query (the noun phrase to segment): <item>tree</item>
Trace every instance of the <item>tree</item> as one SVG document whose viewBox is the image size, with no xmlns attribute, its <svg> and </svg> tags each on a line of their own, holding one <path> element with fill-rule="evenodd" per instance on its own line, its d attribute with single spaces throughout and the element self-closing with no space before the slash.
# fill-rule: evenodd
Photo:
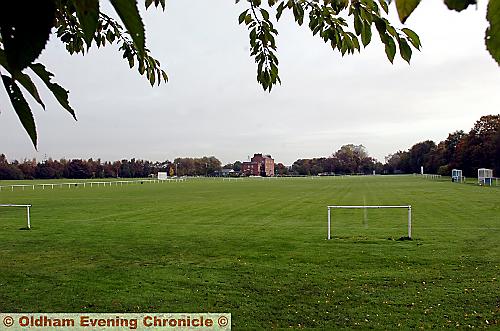
<svg viewBox="0 0 500 331">
<path fill-rule="evenodd" d="M 232 169 L 237 172 L 240 172 L 242 168 L 242 162 L 240 161 L 236 161 L 233 163 L 233 167 Z"/>
<path fill-rule="evenodd" d="M 477 168 L 487 167 L 491 168 L 495 167 L 496 160 L 495 156 L 498 147 L 497 136 L 500 129 L 500 114 L 498 115 L 491 115 L 483 116 L 477 121 L 471 131 L 458 143 L 456 150 L 456 162 L 458 166 L 462 167 L 465 175 L 470 176 L 476 174 Z"/>
<path fill-rule="evenodd" d="M 81 179 L 90 178 L 92 177 L 92 173 L 90 168 L 88 162 L 84 160 L 74 159 L 69 162 L 68 166 L 68 170 L 69 178 L 74 178 Z"/>
<path fill-rule="evenodd" d="M 384 172 L 392 174 L 406 173 L 410 173 L 409 156 L 409 151 L 399 151 L 389 155 L 385 157 L 385 161 Z"/>
<path fill-rule="evenodd" d="M 365 147 L 362 145 L 347 144 L 342 146 L 332 157 L 336 160 L 335 172 L 348 173 L 367 173 L 374 169 L 374 160 L 369 157 Z"/>
<path fill-rule="evenodd" d="M 108 44 L 117 44 L 131 68 L 136 66 L 140 74 L 146 76 L 151 85 L 169 80 L 167 74 L 146 47 L 144 26 L 139 11 L 136 0 L 109 0 L 120 19 L 121 23 L 100 10 L 99 0 L 38 0 L 27 3 L 23 1 L 4 1 L 0 8 L 0 56 L 1 78 L 15 112 L 36 148 L 37 142 L 37 133 L 32 111 L 21 90 L 20 85 L 45 109 L 44 104 L 27 70 L 39 78 L 52 93 L 60 104 L 76 119 L 76 115 L 68 100 L 68 91 L 52 81 L 53 75 L 40 63 L 36 61 L 52 34 L 62 42 L 70 54 L 83 54 L 92 46 L 102 47 Z M 297 24 L 302 26 L 307 18 L 309 30 L 343 55 L 358 52 L 371 42 L 373 29 L 379 36 L 389 61 L 393 62 L 398 49 L 401 57 L 409 63 L 412 55 L 412 48 L 420 49 L 421 44 L 418 35 L 409 28 L 397 28 L 386 18 L 393 0 L 269 0 L 265 2 L 258 0 L 246 0 L 247 8 L 238 17 L 239 24 L 245 24 L 249 31 L 250 53 L 257 65 L 257 80 L 264 90 L 271 91 L 272 87 L 281 81 L 279 76 L 276 37 L 279 33 L 274 27 L 275 20 L 279 20 L 285 11 L 291 12 Z M 489 0 L 487 18 L 490 24 L 486 31 L 485 44 L 495 60 L 500 64 L 500 0 Z M 401 23 L 404 23 L 418 5 L 421 0 L 394 0 Z M 475 3 L 475 0 L 443 0 L 449 9 L 460 11 Z M 153 5 L 165 9 L 165 0 L 145 0 L 146 9 Z"/>
<path fill-rule="evenodd" d="M 21 170 L 16 166 L 12 164 L 9 164 L 5 155 L 4 154 L 0 154 L 0 180 L 12 180 L 23 179 L 23 174 Z"/>
<path fill-rule="evenodd" d="M 431 153 L 436 149 L 436 145 L 432 140 L 428 140 L 423 142 L 418 143 L 412 146 L 409 151 L 409 159 L 410 171 L 415 173 L 419 173 L 422 165 L 427 173 L 435 173 L 437 169 L 433 169 L 430 161 L 431 157 Z"/>
</svg>

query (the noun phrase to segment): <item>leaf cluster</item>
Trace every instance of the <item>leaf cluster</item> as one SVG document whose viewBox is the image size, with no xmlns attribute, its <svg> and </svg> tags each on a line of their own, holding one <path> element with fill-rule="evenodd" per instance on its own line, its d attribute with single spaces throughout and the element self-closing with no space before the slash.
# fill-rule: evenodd
<svg viewBox="0 0 500 331">
<path fill-rule="evenodd" d="M 383 16 L 389 12 L 388 1 L 382 0 L 268 0 L 266 5 L 260 0 L 248 0 L 249 7 L 240 14 L 238 23 L 246 25 L 250 32 L 250 55 L 254 57 L 257 64 L 257 80 L 265 90 L 270 91 L 273 85 L 280 81 L 278 73 L 278 60 L 276 56 L 276 37 L 278 33 L 273 26 L 274 22 L 268 11 L 272 11 L 277 22 L 285 12 L 291 12 L 296 23 L 301 26 L 308 20 L 307 25 L 313 34 L 331 46 L 332 50 L 340 52 L 342 56 L 360 51 L 362 43 L 364 48 L 372 41 L 372 30 L 377 31 L 385 49 L 388 59 L 393 62 L 397 49 L 403 59 L 409 63 L 412 55 L 412 48 L 420 49 L 421 45 L 418 35 L 409 28 L 397 29 Z"/>
<path fill-rule="evenodd" d="M 239 15 L 239 24 L 245 24 L 250 32 L 250 55 L 254 57 L 257 64 L 257 80 L 265 90 L 271 91 L 272 86 L 281 81 L 278 72 L 278 60 L 276 54 L 276 37 L 279 33 L 273 28 L 274 20 L 278 21 L 285 12 L 290 12 L 297 24 L 301 27 L 306 19 L 313 35 L 317 36 L 331 46 L 332 50 L 340 52 L 342 56 L 360 52 L 361 46 L 366 47 L 371 43 L 373 32 L 377 33 L 384 46 L 387 57 L 392 64 L 398 51 L 402 59 L 409 63 L 414 49 L 420 50 L 421 44 L 419 36 L 412 30 L 406 27 L 402 28 L 395 27 L 385 16 L 389 14 L 390 7 L 394 1 L 401 23 L 405 23 L 408 18 L 419 4 L 421 0 L 266 0 L 246 0 L 248 7 Z M 486 32 L 486 45 L 495 60 L 500 64 L 500 0 L 489 0 L 487 18 L 491 25 Z M 445 5 L 451 10 L 461 11 L 476 3 L 476 0 L 444 0 Z M 274 13 L 273 18 L 268 12 Z"/>
<path fill-rule="evenodd" d="M 0 66 L 5 72 L 0 71 L 3 83 L 14 109 L 36 148 L 37 142 L 36 127 L 31 108 L 24 97 L 21 86 L 45 109 L 45 105 L 41 99 L 36 86 L 28 73 L 33 74 L 41 80 L 60 104 L 65 109 L 76 119 L 75 113 L 68 101 L 68 91 L 56 83 L 52 81 L 53 74 L 48 71 L 43 64 L 35 62 L 42 52 L 53 31 L 58 39 L 63 43 L 70 54 L 85 54 L 93 44 L 99 48 L 111 44 L 118 44 L 121 52 L 131 68 L 137 65 L 138 72 L 146 77 L 152 86 L 168 80 L 166 72 L 162 69 L 159 61 L 152 57 L 145 45 L 145 37 L 144 26 L 138 10 L 137 1 L 121 0 L 109 0 L 121 21 L 120 23 L 101 11 L 99 5 L 99 0 L 38 0 L 29 3 L 29 11 L 24 8 L 26 4 L 21 1 L 13 1 L 2 4 L 0 12 Z M 165 0 L 145 0 L 146 8 L 152 6 L 165 8 Z"/>
</svg>

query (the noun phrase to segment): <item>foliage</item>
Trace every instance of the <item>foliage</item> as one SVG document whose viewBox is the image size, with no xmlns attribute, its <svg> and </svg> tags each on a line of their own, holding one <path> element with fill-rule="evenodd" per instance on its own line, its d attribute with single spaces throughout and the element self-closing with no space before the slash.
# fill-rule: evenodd
<svg viewBox="0 0 500 331">
<path fill-rule="evenodd" d="M 373 158 L 369 156 L 364 146 L 362 145 L 347 144 L 342 146 L 339 150 L 327 158 L 300 159 L 294 162 L 291 170 L 294 175 L 323 175 L 346 174 L 371 174 L 374 170 L 379 174 L 382 170 L 382 164 L 381 164 Z"/>
<path fill-rule="evenodd" d="M 455 168 L 462 169 L 465 176 L 477 176 L 477 168 L 490 168 L 494 169 L 494 174 L 500 174 L 500 143 L 500 114 L 482 116 L 474 125 L 470 132 L 466 134 L 462 131 L 456 131 L 448 135 L 447 139 L 437 144 L 429 140 L 415 144 L 407 151 L 402 151 L 388 156 L 386 159 L 385 171 L 389 173 L 403 172 L 404 173 L 420 173 L 420 166 L 424 166 L 425 173 L 445 173 L 449 175 L 449 171 Z"/>
<path fill-rule="evenodd" d="M 14 109 L 36 148 L 37 142 L 36 127 L 32 112 L 20 88 L 21 85 L 44 109 L 45 106 L 39 95 L 37 88 L 26 71 L 40 78 L 59 103 L 65 109 L 76 119 L 76 115 L 69 103 L 67 90 L 52 81 L 53 74 L 46 70 L 43 64 L 35 62 L 43 50 L 53 30 L 58 39 L 63 43 L 70 54 L 84 54 L 92 46 L 102 47 L 108 44 L 116 44 L 131 68 L 136 66 L 140 74 L 146 76 L 152 86 L 168 79 L 166 72 L 161 69 L 159 61 L 153 58 L 145 45 L 144 27 L 135 1 L 121 0 L 112 0 L 111 3 L 124 26 L 99 9 L 99 0 L 42 0 L 31 2 L 29 10 L 25 10 L 26 4 L 22 1 L 12 1 L 4 3 L 0 11 L 0 65 L 9 75 L 2 74 L 2 80 Z M 165 7 L 165 0 L 146 0 L 146 7 L 152 5 Z"/>
<path fill-rule="evenodd" d="M 137 160 L 133 158 L 129 160 L 124 159 L 120 161 L 108 162 L 110 161 L 103 162 L 99 159 L 95 160 L 91 159 L 85 160 L 81 159 L 65 160 L 66 159 L 56 160 L 50 159 L 39 162 L 35 160 L 25 160 L 21 162 L 14 161 L 10 164 L 4 154 L 0 154 L 0 180 L 19 179 L 43 179 L 76 178 L 82 179 L 89 178 L 142 178 L 157 174 L 159 171 L 164 172 L 175 171 L 177 165 L 179 175 L 199 176 L 208 174 L 211 175 L 215 172 L 221 169 L 221 163 L 216 157 L 188 158 L 178 158 L 173 162 L 169 161 L 159 162 L 153 162 L 145 160 Z"/>
<path fill-rule="evenodd" d="M 101 10 L 99 0 L 40 0 L 29 3 L 29 10 L 25 10 L 25 1 L 9 1 L 2 4 L 0 12 L 0 65 L 8 74 L 1 73 L 3 82 L 15 111 L 36 149 L 37 141 L 36 127 L 32 112 L 19 86 L 21 86 L 45 109 L 44 104 L 39 95 L 37 88 L 26 71 L 39 77 L 61 105 L 76 119 L 75 113 L 68 102 L 68 91 L 51 80 L 53 75 L 40 63 L 35 62 L 43 50 L 53 31 L 58 39 L 63 43 L 70 54 L 84 54 L 92 46 L 102 47 L 108 44 L 116 44 L 131 68 L 136 66 L 140 74 L 146 76 L 152 86 L 168 80 L 168 76 L 147 48 L 144 27 L 137 4 L 137 0 L 111 0 L 110 2 L 121 22 L 115 20 Z M 372 31 L 375 30 L 384 46 L 388 59 L 392 64 L 398 50 L 401 57 L 409 63 L 414 49 L 420 49 L 421 45 L 418 35 L 409 28 L 398 28 L 386 18 L 393 0 L 267 0 L 246 0 L 248 7 L 238 17 L 239 24 L 245 24 L 249 31 L 250 53 L 257 65 L 257 80 L 264 90 L 271 91 L 272 87 L 281 81 L 279 75 L 276 38 L 278 33 L 274 26 L 286 11 L 291 13 L 296 23 L 301 26 L 306 23 L 311 32 L 341 54 L 355 54 L 372 41 Z M 496 61 L 500 64 L 500 0 L 489 0 L 487 18 L 490 24 L 486 32 L 485 40 L 488 50 Z M 421 0 L 394 0 L 401 23 L 405 22 L 418 5 Z M 475 3 L 475 0 L 443 0 L 449 9 L 460 11 Z M 153 5 L 165 9 L 165 0 L 145 0 L 146 9 Z"/>
<path fill-rule="evenodd" d="M 259 0 L 247 0 L 249 7 L 239 15 L 239 23 L 246 25 L 249 31 L 251 54 L 257 64 L 257 80 L 265 90 L 271 91 L 274 85 L 281 82 L 279 77 L 276 38 L 278 32 L 274 27 L 274 21 L 269 12 L 273 11 L 276 21 L 280 19 L 285 11 L 290 11 L 298 25 L 303 25 L 305 20 L 308 20 L 308 27 L 314 35 L 330 45 L 332 49 L 340 52 L 342 56 L 360 51 L 362 44 L 364 48 L 372 41 L 372 29 L 376 30 L 382 42 L 385 46 L 385 51 L 389 61 L 393 62 L 398 48 L 401 57 L 409 63 L 412 53 L 412 47 L 419 50 L 421 45 L 418 35 L 408 28 L 398 29 L 388 20 L 383 16 L 389 12 L 388 3 L 384 0 L 375 1 L 371 0 L 350 1 L 346 0 L 333 1 L 277 0 L 270 0 L 266 3 Z M 348 22 L 348 17 L 352 17 L 352 27 Z"/>
</svg>

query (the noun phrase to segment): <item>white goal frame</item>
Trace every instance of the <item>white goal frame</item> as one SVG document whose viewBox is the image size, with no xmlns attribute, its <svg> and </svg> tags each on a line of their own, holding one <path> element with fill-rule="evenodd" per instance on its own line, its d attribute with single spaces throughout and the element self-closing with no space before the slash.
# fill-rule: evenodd
<svg viewBox="0 0 500 331">
<path fill-rule="evenodd" d="M 27 228 L 30 229 L 31 229 L 30 218 L 30 207 L 33 205 L 29 204 L 0 204 L 0 207 L 26 207 L 27 209 Z"/>
<path fill-rule="evenodd" d="M 327 232 L 328 234 L 327 239 L 330 240 L 331 238 L 331 210 L 334 209 L 371 209 L 394 208 L 403 208 L 408 210 L 408 238 L 412 239 L 411 238 L 411 233 L 412 227 L 411 223 L 412 217 L 411 211 L 412 209 L 411 205 L 397 206 L 357 206 L 353 205 L 349 206 L 343 205 L 335 205 L 331 206 L 327 206 L 328 210 L 328 217 Z"/>
</svg>

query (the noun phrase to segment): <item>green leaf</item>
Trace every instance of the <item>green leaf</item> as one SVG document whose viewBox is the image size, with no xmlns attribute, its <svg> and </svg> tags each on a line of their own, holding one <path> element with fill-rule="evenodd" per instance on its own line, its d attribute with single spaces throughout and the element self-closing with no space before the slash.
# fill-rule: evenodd
<svg viewBox="0 0 500 331">
<path fill-rule="evenodd" d="M 13 79 L 5 75 L 1 75 L 3 83 L 6 89 L 10 99 L 15 111 L 19 118 L 24 128 L 30 137 L 35 148 L 36 148 L 37 144 L 37 136 L 36 127 L 32 113 L 32 112 L 21 91 Z"/>
<path fill-rule="evenodd" d="M 262 16 L 264 20 L 268 21 L 269 19 L 269 14 L 265 9 L 261 8 L 260 11 Z"/>
<path fill-rule="evenodd" d="M 166 82 L 168 81 L 168 76 L 166 72 L 162 70 L 161 72 L 163 80 Z"/>
<path fill-rule="evenodd" d="M 404 28 L 403 27 L 402 32 L 406 34 L 412 44 L 415 48 L 420 49 L 421 45 L 419 37 L 415 32 L 410 29 L 406 28 Z"/>
<path fill-rule="evenodd" d="M 244 11 L 239 15 L 238 21 L 240 25 L 242 23 L 245 21 L 246 14 L 247 16 L 248 9 Z"/>
<path fill-rule="evenodd" d="M 23 73 L 18 73 L 16 77 L 16 81 L 20 83 L 32 96 L 42 107 L 45 110 L 45 106 L 39 95 L 38 90 L 29 76 Z"/>
<path fill-rule="evenodd" d="M 251 20 L 253 20 L 251 15 L 249 14 L 247 14 L 244 19 L 246 25 L 247 25 L 253 21 Z"/>
<path fill-rule="evenodd" d="M 410 63 L 410 61 L 412 53 L 410 46 L 408 44 L 405 39 L 401 38 L 398 40 L 401 57 L 407 62 Z"/>
<path fill-rule="evenodd" d="M 404 23 L 418 5 L 420 2 L 420 0 L 395 0 L 398 13 L 401 22 Z"/>
<path fill-rule="evenodd" d="M 27 3 L 24 1 L 3 1 L 0 12 L 0 29 L 1 37 L 10 71 L 20 71 L 24 69 L 36 59 L 40 55 L 48 40 L 53 26 L 56 8 L 53 0 L 38 0 Z"/>
<path fill-rule="evenodd" d="M 77 16 L 84 35 L 84 40 L 89 48 L 95 33 L 98 26 L 99 10 L 99 0 L 72 0 L 75 7 Z"/>
<path fill-rule="evenodd" d="M 396 46 L 394 41 L 393 38 L 386 34 L 384 40 L 385 46 L 385 50 L 387 57 L 392 64 L 396 53 Z"/>
<path fill-rule="evenodd" d="M 444 2 L 450 10 L 454 10 L 459 11 L 465 10 L 469 5 L 476 4 L 476 0 L 444 0 Z"/>
<path fill-rule="evenodd" d="M 155 7 L 158 7 L 160 4 L 162 8 L 162 10 L 165 10 L 165 0 L 145 0 L 145 5 L 147 10 L 154 2 Z M 238 1 L 235 2 L 238 3 Z"/>
<path fill-rule="evenodd" d="M 278 6 L 276 12 L 276 19 L 279 20 L 285 7 L 285 3 L 283 2 L 281 2 Z"/>
<path fill-rule="evenodd" d="M 356 34 L 359 35 L 362 33 L 363 25 L 363 23 L 359 15 L 355 14 L 354 17 L 354 25 Z"/>
<path fill-rule="evenodd" d="M 387 0 L 379 0 L 379 2 L 381 6 L 385 12 L 387 15 L 388 13 L 388 5 L 386 1 Z"/>
<path fill-rule="evenodd" d="M 45 106 L 39 95 L 38 91 L 36 87 L 29 76 L 21 72 L 17 72 L 15 78 L 32 96 L 42 107 L 45 110 Z M 12 76 L 14 74 L 13 73 L 9 71 L 9 68 L 6 59 L 4 51 L 0 49 L 0 65 L 7 69 Z"/>
<path fill-rule="evenodd" d="M 68 91 L 66 90 L 56 83 L 51 82 L 51 78 L 53 77 L 53 74 L 47 71 L 44 65 L 39 63 L 35 63 L 29 66 L 45 84 L 48 88 L 53 94 L 62 107 L 66 109 L 73 117 L 76 121 L 76 116 L 74 111 L 69 104 L 68 97 Z"/>
<path fill-rule="evenodd" d="M 364 47 L 365 47 L 370 43 L 372 35 L 371 27 L 372 26 L 366 23 L 363 26 L 362 32 L 361 35 L 361 39 Z"/>
<path fill-rule="evenodd" d="M 140 56 L 144 56 L 145 50 L 145 37 L 144 26 L 141 18 L 139 13 L 136 1 L 128 0 L 110 0 L 111 4 L 112 4 L 123 23 L 127 30 L 131 36 L 133 42 Z"/>
<path fill-rule="evenodd" d="M 488 50 L 493 58 L 500 66 L 500 0 L 490 0 L 488 4 L 487 13 L 487 17 L 486 17 L 490 24 L 486 31 L 485 40 L 486 45 Z"/>
</svg>

